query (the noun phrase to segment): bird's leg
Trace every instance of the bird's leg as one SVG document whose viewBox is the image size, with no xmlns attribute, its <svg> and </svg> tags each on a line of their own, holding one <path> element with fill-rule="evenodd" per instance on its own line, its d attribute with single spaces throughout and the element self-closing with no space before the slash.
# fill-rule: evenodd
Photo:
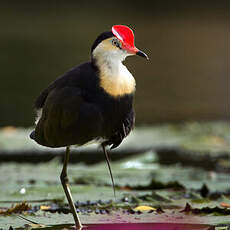
<svg viewBox="0 0 230 230">
<path fill-rule="evenodd" d="M 114 195 L 115 201 L 116 199 L 115 186 L 113 177 L 111 168 L 109 159 L 108 154 L 106 150 L 105 143 L 102 143 L 101 145 L 105 156 L 109 171 L 112 183 L 112 184 Z"/>
<path fill-rule="evenodd" d="M 67 174 L 67 167 L 69 159 L 70 149 L 69 145 L 68 147 L 67 145 L 64 159 L 63 168 L 60 177 L 62 185 L 66 195 L 70 208 L 71 211 L 74 218 L 75 223 L 76 227 L 76 229 L 81 229 L 82 227 L 81 223 L 76 210 L 73 200 L 70 190 L 69 186 L 69 182 Z"/>
</svg>

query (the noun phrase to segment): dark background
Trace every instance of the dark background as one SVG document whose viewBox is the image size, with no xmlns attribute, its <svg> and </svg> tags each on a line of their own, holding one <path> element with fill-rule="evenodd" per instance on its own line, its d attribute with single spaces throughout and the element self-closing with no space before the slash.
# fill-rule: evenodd
<svg viewBox="0 0 230 230">
<path fill-rule="evenodd" d="M 137 80 L 137 89 L 135 103 L 137 118 L 137 124 L 160 122 L 195 120 L 230 119 L 229 89 L 230 81 L 230 9 L 228 1 L 125 1 L 112 1 L 13 1 L 2 2 L 0 9 L 0 79 L 0 126 L 12 125 L 17 126 L 32 126 L 34 120 L 33 101 L 42 89 L 46 87 L 50 82 L 70 68 L 88 60 L 90 55 L 90 47 L 97 35 L 104 31 L 109 30 L 113 24 L 124 24 L 130 26 L 135 32 L 136 46 L 146 52 L 150 58 L 150 62 L 138 57 L 131 57 L 126 60 L 126 64 Z"/>
</svg>

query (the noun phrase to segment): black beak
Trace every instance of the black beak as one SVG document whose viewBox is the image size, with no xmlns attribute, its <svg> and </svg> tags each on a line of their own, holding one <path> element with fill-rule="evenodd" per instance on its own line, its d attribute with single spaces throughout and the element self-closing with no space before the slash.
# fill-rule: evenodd
<svg viewBox="0 0 230 230">
<path fill-rule="evenodd" d="M 136 55 L 146 58 L 148 60 L 149 60 L 148 56 L 142 51 L 140 49 L 137 53 L 136 51 Z"/>
</svg>

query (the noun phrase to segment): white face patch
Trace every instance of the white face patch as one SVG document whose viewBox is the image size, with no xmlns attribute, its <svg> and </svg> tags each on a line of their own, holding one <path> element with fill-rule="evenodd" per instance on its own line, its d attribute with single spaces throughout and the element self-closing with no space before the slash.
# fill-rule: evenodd
<svg viewBox="0 0 230 230">
<path fill-rule="evenodd" d="M 94 50 L 93 52 L 93 56 L 95 59 L 102 58 L 105 60 L 110 59 L 114 59 L 122 61 L 124 61 L 127 56 L 134 55 L 130 53 L 129 53 L 125 50 L 114 45 L 113 40 L 114 40 L 118 39 L 116 37 L 112 37 L 105 40 L 104 40 L 99 44 L 97 46 Z M 118 42 L 120 43 L 119 39 Z"/>
<path fill-rule="evenodd" d="M 112 44 L 112 37 L 101 42 L 94 50 L 92 54 L 96 61 L 96 63 L 99 69 L 100 85 L 107 93 L 113 96 L 120 96 L 133 93 L 135 90 L 135 80 L 131 73 L 128 70 L 122 63 L 126 57 L 133 54 L 128 53 L 124 50 L 117 47 Z"/>
</svg>

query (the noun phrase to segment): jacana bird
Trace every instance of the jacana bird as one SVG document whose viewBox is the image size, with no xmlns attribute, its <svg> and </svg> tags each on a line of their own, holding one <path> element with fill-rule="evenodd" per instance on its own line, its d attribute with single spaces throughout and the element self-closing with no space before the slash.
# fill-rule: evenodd
<svg viewBox="0 0 230 230">
<path fill-rule="evenodd" d="M 69 205 L 75 221 L 76 228 L 81 228 L 81 223 L 77 214 L 68 184 L 67 167 L 70 151 L 70 146 L 75 145 L 83 145 L 94 140 L 98 141 L 101 145 L 106 156 L 107 156 L 105 147 L 109 146 L 113 149 L 120 145 L 122 141 L 130 132 L 134 126 L 135 116 L 133 106 L 133 98 L 135 90 L 135 79 L 122 62 L 130 55 L 138 55 L 148 59 L 147 55 L 134 46 L 134 36 L 133 32 L 129 27 L 122 25 L 114 25 L 111 31 L 102 33 L 95 40 L 91 48 L 91 60 L 85 63 L 73 68 L 58 78 L 47 87 L 38 97 L 35 102 L 35 107 L 38 115 L 35 129 L 30 135 L 31 138 L 41 145 L 53 148 L 62 147 L 66 147 L 66 149 L 63 167 L 60 177 Z"/>
</svg>

